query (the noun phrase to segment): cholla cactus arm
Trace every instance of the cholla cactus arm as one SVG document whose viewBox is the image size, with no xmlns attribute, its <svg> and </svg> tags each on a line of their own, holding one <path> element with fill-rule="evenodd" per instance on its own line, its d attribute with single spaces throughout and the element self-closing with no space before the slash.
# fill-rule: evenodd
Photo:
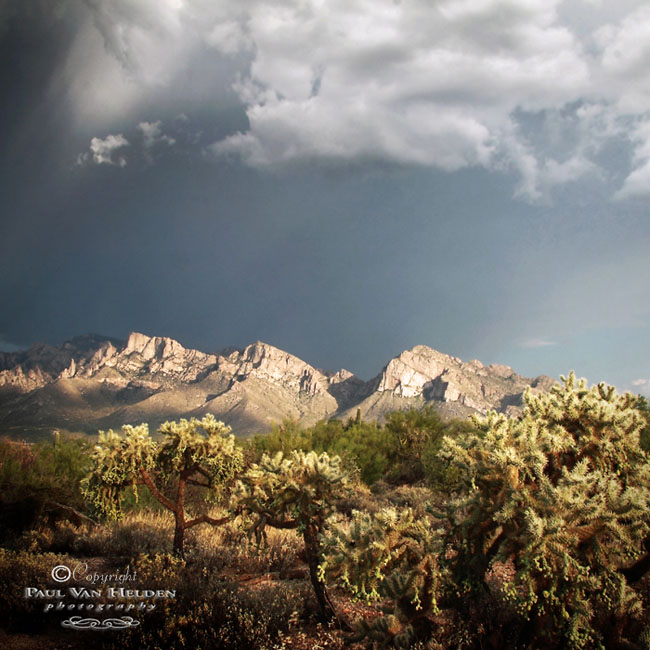
<svg viewBox="0 0 650 650">
<path fill-rule="evenodd" d="M 578 648 L 600 642 L 599 619 L 637 617 L 642 603 L 625 578 L 625 573 L 642 559 L 650 530 L 650 463 L 638 440 L 643 423 L 630 395 L 618 396 L 614 389 L 601 384 L 589 389 L 584 380 L 576 381 L 573 373 L 548 394 L 524 394 L 525 409 L 520 419 L 509 419 L 493 413 L 480 422 L 481 433 L 472 440 L 444 441 L 446 454 L 469 469 L 473 483 L 449 514 L 451 526 L 447 542 L 459 550 L 450 563 L 458 589 L 477 590 L 484 586 L 485 573 L 493 560 L 514 559 L 516 573 L 512 582 L 504 587 L 504 593 L 523 618 L 535 620 L 551 616 L 559 643 Z"/>
<path fill-rule="evenodd" d="M 112 431 L 101 433 L 92 457 L 93 469 L 84 482 L 84 493 L 99 510 L 110 516 L 118 516 L 121 490 L 126 486 L 144 484 L 161 504 L 173 512 L 175 520 L 174 548 L 177 553 L 183 553 L 184 530 L 202 523 L 221 524 L 230 518 L 214 519 L 205 513 L 187 521 L 185 510 L 186 489 L 188 484 L 207 489 L 211 492 L 224 488 L 243 467 L 243 456 L 228 428 L 209 414 L 201 420 L 196 419 L 167 422 L 160 429 L 165 439 L 158 445 L 149 436 L 147 424 L 134 427 L 127 425 L 122 428 L 122 436 Z M 177 487 L 174 497 L 164 493 L 163 483 L 170 480 Z"/>
<path fill-rule="evenodd" d="M 157 460 L 162 471 L 169 476 L 176 476 L 183 473 L 188 479 L 198 474 L 203 480 L 195 478 L 190 482 L 206 487 L 213 488 L 224 484 L 233 478 L 243 468 L 243 456 L 241 450 L 237 447 L 230 428 L 219 421 L 210 413 L 201 420 L 194 418 L 188 420 L 182 419 L 178 422 L 164 422 L 158 431 L 163 434 L 164 439 L 159 448 Z"/>
<path fill-rule="evenodd" d="M 355 597 L 369 601 L 381 598 L 385 578 L 395 571 L 408 572 L 419 569 L 429 555 L 437 554 L 441 549 L 441 537 L 430 525 L 430 521 L 416 521 L 411 510 L 407 509 L 398 512 L 390 507 L 372 516 L 366 513 L 355 512 L 349 525 L 334 527 L 327 536 L 324 549 L 326 560 L 325 573 L 353 593 Z"/>
<path fill-rule="evenodd" d="M 272 457 L 265 453 L 258 464 L 253 464 L 241 478 L 239 482 L 236 502 L 240 511 L 257 516 L 258 520 L 264 520 L 265 524 L 280 528 L 291 528 L 315 525 L 321 530 L 327 517 L 332 513 L 336 499 L 348 489 L 349 477 L 341 466 L 341 461 L 338 456 L 332 457 L 325 453 L 319 455 L 313 452 L 295 451 L 287 458 L 280 451 Z"/>
<path fill-rule="evenodd" d="M 333 512 L 335 501 L 349 489 L 349 477 L 341 466 L 341 459 L 337 456 L 331 457 L 325 453 L 295 451 L 288 457 L 284 457 L 281 451 L 272 457 L 264 454 L 259 464 L 252 465 L 239 481 L 235 503 L 238 512 L 254 515 L 248 534 L 256 536 L 258 542 L 262 539 L 266 525 L 281 528 L 298 528 L 303 537 L 310 577 L 323 619 L 337 618 L 318 569 L 321 562 L 321 537 L 327 517 Z"/>
<path fill-rule="evenodd" d="M 369 602 L 383 598 L 390 598 L 395 605 L 391 613 L 370 623 L 361 622 L 357 627 L 358 637 L 381 642 L 389 647 L 408 647 L 416 641 L 427 642 L 436 629 L 434 618 L 438 611 L 438 603 L 443 575 L 438 564 L 438 558 L 443 552 L 442 535 L 432 527 L 429 520 L 415 520 L 411 510 L 386 509 L 371 517 L 366 513 L 355 513 L 349 525 L 334 527 L 326 540 L 322 572 L 352 593 L 353 597 Z"/>
<path fill-rule="evenodd" d="M 91 453 L 91 472 L 82 482 L 82 492 L 91 502 L 95 510 L 111 519 L 121 516 L 121 497 L 124 487 L 135 486 L 144 482 L 143 476 L 153 468 L 156 445 L 151 438 L 146 423 L 136 426 L 126 425 L 122 427 L 122 435 L 110 430 L 106 432 L 100 431 L 97 444 Z"/>
</svg>

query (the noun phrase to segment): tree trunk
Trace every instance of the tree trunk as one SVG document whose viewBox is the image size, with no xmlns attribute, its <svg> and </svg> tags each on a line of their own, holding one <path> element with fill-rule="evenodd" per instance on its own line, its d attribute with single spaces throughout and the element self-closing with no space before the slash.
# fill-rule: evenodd
<svg viewBox="0 0 650 650">
<path fill-rule="evenodd" d="M 175 513 L 175 530 L 173 544 L 173 550 L 174 554 L 182 558 L 184 554 L 184 539 L 185 525 L 183 515 L 182 513 Z"/>
<path fill-rule="evenodd" d="M 319 580 L 318 569 L 320 561 L 320 547 L 318 539 L 318 531 L 316 527 L 312 525 L 308 525 L 305 529 L 303 536 L 305 544 L 306 555 L 309 568 L 310 578 L 317 600 L 321 615 L 325 621 L 329 621 L 338 617 L 326 590 L 325 584 Z"/>
<path fill-rule="evenodd" d="M 176 503 L 174 512 L 175 514 L 175 531 L 173 545 L 174 554 L 180 557 L 184 557 L 184 535 L 186 526 L 185 521 L 184 505 L 186 485 L 186 477 L 181 473 L 178 486 Z"/>
</svg>

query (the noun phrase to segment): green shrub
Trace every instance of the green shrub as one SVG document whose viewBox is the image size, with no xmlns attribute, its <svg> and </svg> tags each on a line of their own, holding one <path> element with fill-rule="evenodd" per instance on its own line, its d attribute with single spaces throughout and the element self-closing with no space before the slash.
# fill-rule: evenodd
<svg viewBox="0 0 650 650">
<path fill-rule="evenodd" d="M 266 583 L 257 585 L 239 584 L 224 580 L 216 569 L 199 562 L 184 561 L 168 556 L 141 557 L 133 566 L 141 584 L 153 589 L 176 589 L 176 598 L 159 602 L 156 609 L 141 618 L 141 625 L 109 640 L 108 647 L 130 649 L 207 648 L 218 650 L 270 650 L 281 647 L 280 634 L 288 631 L 292 622 L 308 617 L 315 607 L 306 584 L 297 582 L 285 583 Z"/>
<path fill-rule="evenodd" d="M 385 427 L 388 433 L 394 437 L 396 447 L 395 458 L 395 465 L 391 473 L 397 479 L 412 482 L 424 478 L 424 470 L 422 462 L 422 456 L 425 449 L 438 446 L 446 430 L 446 426 L 435 407 L 428 405 L 420 409 L 413 408 L 405 411 L 397 411 L 387 414 L 385 421 Z"/>
<path fill-rule="evenodd" d="M 51 569 L 60 564 L 69 564 L 68 557 L 51 553 L 43 554 L 36 554 L 24 551 L 12 551 L 0 548 L 0 583 L 4 586 L 0 591 L 0 611 L 2 611 L 2 626 L 5 630 L 13 632 L 41 632 L 54 625 L 58 625 L 59 621 L 53 614 L 44 612 L 44 604 L 42 600 L 24 598 L 24 588 L 33 587 L 44 589 L 55 589 L 61 586 L 51 578 Z"/>
<path fill-rule="evenodd" d="M 53 443 L 41 442 L 34 444 L 4 440 L 0 441 L 0 533 L 5 543 L 9 543 L 23 531 L 33 526 L 45 515 L 50 521 L 66 516 L 66 510 L 57 506 L 58 503 L 79 511 L 85 511 L 85 503 L 80 490 L 80 482 L 89 467 L 88 441 L 81 438 L 64 438 L 55 435 Z"/>
<path fill-rule="evenodd" d="M 338 435 L 331 440 L 328 446 L 324 451 L 341 456 L 348 464 L 349 472 L 358 469 L 360 479 L 367 485 L 371 485 L 382 477 L 389 471 L 396 452 L 395 440 L 389 431 L 374 422 L 367 422 L 353 421 L 347 426 L 342 428 Z"/>
<path fill-rule="evenodd" d="M 421 461 L 423 473 L 426 480 L 434 489 L 448 495 L 459 490 L 462 485 L 464 476 L 460 467 L 450 461 L 450 459 L 441 453 L 443 436 L 434 436 L 425 442 L 421 455 Z M 455 419 L 445 424 L 444 435 L 453 438 L 462 438 L 474 435 L 478 432 L 470 419 Z"/>
<path fill-rule="evenodd" d="M 252 450 L 252 458 L 254 462 L 259 462 L 263 454 L 274 455 L 281 451 L 285 456 L 296 450 L 301 450 L 307 452 L 313 449 L 311 430 L 302 427 L 297 420 L 286 419 L 280 424 L 273 424 L 271 432 L 264 434 L 259 434 L 251 438 L 248 443 L 249 446 Z"/>
</svg>

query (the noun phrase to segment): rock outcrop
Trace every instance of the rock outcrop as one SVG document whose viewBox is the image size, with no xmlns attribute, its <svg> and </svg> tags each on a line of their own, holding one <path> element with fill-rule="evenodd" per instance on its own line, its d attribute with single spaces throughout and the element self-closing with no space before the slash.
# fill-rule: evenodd
<svg viewBox="0 0 650 650">
<path fill-rule="evenodd" d="M 530 385 L 536 390 L 549 390 L 555 381 L 548 377 L 541 376 L 535 379 L 525 378 L 515 373 L 512 368 L 504 365 L 484 366 L 478 359 L 465 363 L 459 358 L 444 354 L 424 345 L 418 345 L 392 359 L 377 377 L 372 392 L 355 408 L 360 408 L 364 418 L 379 418 L 388 410 L 421 406 L 432 401 L 445 414 L 451 416 L 462 416 L 477 412 L 483 414 L 492 409 L 514 414 L 521 404 L 523 392 Z M 352 409 L 344 415 L 352 415 Z"/>
<path fill-rule="evenodd" d="M 77 337 L 59 346 L 35 345 L 22 352 L 0 354 L 0 434 L 46 433 L 55 428 L 93 432 L 105 428 L 146 421 L 153 427 L 168 419 L 211 413 L 231 425 L 238 434 L 263 431 L 287 417 L 309 424 L 324 418 L 353 416 L 359 408 L 365 418 L 381 418 L 387 411 L 433 403 L 446 415 L 462 415 L 494 409 L 511 412 L 520 404 L 523 391 L 531 384 L 536 390 L 547 390 L 554 381 L 547 377 L 525 379 L 506 366 L 484 366 L 478 361 L 465 362 L 422 345 L 405 351 L 390 361 L 376 378 L 366 382 L 344 369 L 334 372 L 321 371 L 291 354 L 259 341 L 241 350 L 231 348 L 215 354 L 184 348 L 178 341 L 165 337 L 153 337 L 133 332 L 125 342 L 94 335 Z"/>
</svg>

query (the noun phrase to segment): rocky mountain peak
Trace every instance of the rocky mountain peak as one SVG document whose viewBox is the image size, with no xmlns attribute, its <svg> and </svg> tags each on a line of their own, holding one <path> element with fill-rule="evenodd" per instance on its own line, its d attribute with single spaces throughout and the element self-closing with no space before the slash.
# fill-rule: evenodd
<svg viewBox="0 0 650 650">
<path fill-rule="evenodd" d="M 328 381 L 325 375 L 307 363 L 295 356 L 263 342 L 257 341 L 240 352 L 234 352 L 228 358 L 228 362 L 236 366 L 234 373 L 238 381 L 243 381 L 250 377 L 275 383 L 295 391 L 313 395 L 326 392 Z"/>
<path fill-rule="evenodd" d="M 519 406 L 524 389 L 530 385 L 535 390 L 548 390 L 554 381 L 542 376 L 533 380 L 518 376 L 509 366 L 495 364 L 485 367 L 479 360 L 465 361 L 420 344 L 393 357 L 378 376 L 366 383 L 345 369 L 332 372 L 321 370 L 295 356 L 259 340 L 242 349 L 228 348 L 215 355 L 187 348 L 174 339 L 131 332 L 125 342 L 95 335 L 76 337 L 60 345 L 37 344 L 24 351 L 0 354 L 0 433 L 21 430 L 49 431 L 51 427 L 87 432 L 146 421 L 153 427 L 164 420 L 212 413 L 229 424 L 240 434 L 262 432 L 288 416 L 309 425 L 322 418 L 353 417 L 358 408 L 364 418 L 381 419 L 388 411 L 434 404 L 446 416 L 461 416 L 493 409 L 510 412 Z"/>
<path fill-rule="evenodd" d="M 442 375 L 453 363 L 457 364 L 458 360 L 424 345 L 418 345 L 410 350 L 406 350 L 390 361 L 381 373 L 378 385 L 376 390 L 380 392 L 389 391 L 401 397 L 415 397 L 421 395 L 426 387 L 433 379 Z"/>
<path fill-rule="evenodd" d="M 182 361 L 188 352 L 178 341 L 167 337 L 152 337 L 136 332 L 132 332 L 128 338 L 123 354 L 135 354 L 145 361 L 157 360 L 158 361 L 171 360 Z"/>
<path fill-rule="evenodd" d="M 217 365 L 217 356 L 192 349 L 187 349 L 174 339 L 167 337 L 150 337 L 142 333 L 131 332 L 123 349 L 112 355 L 110 349 L 106 349 L 105 365 L 130 376 L 146 376 L 185 382 L 194 381 L 208 372 Z"/>
<path fill-rule="evenodd" d="M 507 365 L 497 364 L 492 364 L 487 367 L 488 371 L 495 375 L 499 377 L 506 378 L 510 377 L 515 374 L 513 369 Z"/>
<path fill-rule="evenodd" d="M 518 405 L 525 387 L 532 384 L 546 390 L 553 382 L 548 378 L 539 378 L 532 380 L 519 376 L 509 366 L 496 364 L 485 366 L 477 359 L 466 363 L 460 359 L 440 352 L 424 345 L 418 345 L 410 350 L 405 351 L 390 361 L 380 375 L 376 388 L 377 392 L 389 392 L 401 398 L 420 398 L 447 403 L 454 403 L 483 413 L 491 409 L 504 410 Z"/>
</svg>

